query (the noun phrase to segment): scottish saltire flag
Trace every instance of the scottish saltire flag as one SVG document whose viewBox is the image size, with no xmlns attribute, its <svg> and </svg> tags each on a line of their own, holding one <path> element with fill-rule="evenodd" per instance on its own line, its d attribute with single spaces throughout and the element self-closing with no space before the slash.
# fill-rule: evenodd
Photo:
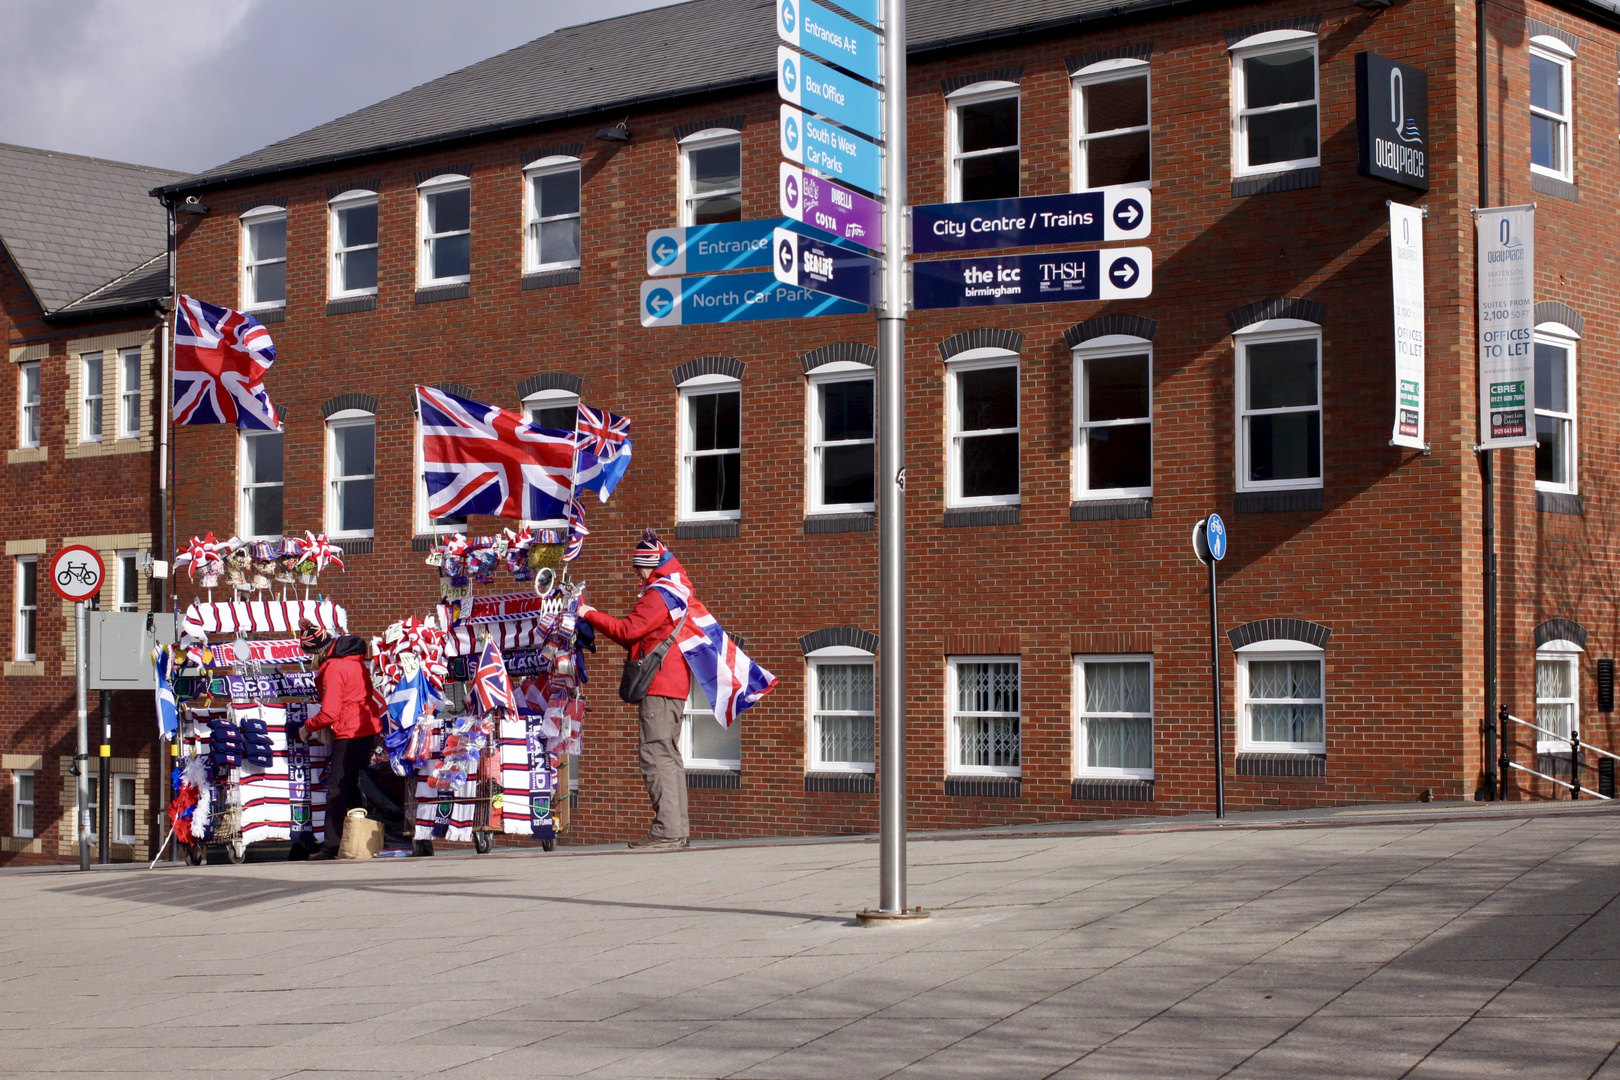
<svg viewBox="0 0 1620 1080">
<path fill-rule="evenodd" d="M 479 655 L 474 682 L 474 689 L 482 710 L 486 712 L 501 708 L 513 713 L 517 712 L 518 707 L 511 683 L 504 665 L 504 658 L 494 634 L 486 638 Z"/>
<path fill-rule="evenodd" d="M 276 359 L 276 349 L 266 328 L 252 316 L 181 295 L 175 314 L 174 373 L 174 422 L 181 425 L 232 424 L 242 429 L 281 431 L 281 423 L 263 385 L 263 378 Z"/>
<path fill-rule="evenodd" d="M 178 729 L 177 706 L 176 696 L 171 683 L 171 654 L 167 646 L 159 645 L 153 651 L 156 711 L 162 738 L 171 742 L 175 737 Z"/>
<path fill-rule="evenodd" d="M 575 491 L 597 490 L 601 502 L 606 502 L 629 466 L 632 454 L 632 446 L 628 436 L 630 420 L 601 410 L 595 410 L 581 404 L 577 408 L 576 435 L 579 445 L 576 462 Z"/>
<path fill-rule="evenodd" d="M 387 712 L 397 730 L 407 730 L 413 727 L 422 717 L 428 704 L 440 700 L 425 672 L 419 668 L 411 678 L 401 678 L 387 697 Z"/>
<path fill-rule="evenodd" d="M 689 609 L 690 613 L 677 642 L 692 674 L 712 707 L 718 722 L 728 728 L 740 713 L 751 707 L 777 684 L 777 678 L 752 660 L 725 632 L 703 604 L 693 596 L 690 583 L 682 571 L 652 580 L 649 587 L 656 588 L 676 621 Z"/>
<path fill-rule="evenodd" d="M 416 388 L 422 434 L 423 474 L 428 493 L 431 518 L 480 514 L 539 522 L 567 520 L 566 505 L 571 496 L 575 433 L 539 428 L 518 414 L 419 384 Z"/>
</svg>

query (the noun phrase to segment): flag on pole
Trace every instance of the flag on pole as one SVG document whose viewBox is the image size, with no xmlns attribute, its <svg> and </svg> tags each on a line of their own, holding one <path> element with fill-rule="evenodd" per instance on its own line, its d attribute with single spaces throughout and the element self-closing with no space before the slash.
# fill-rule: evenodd
<svg viewBox="0 0 1620 1080">
<path fill-rule="evenodd" d="M 264 377 L 276 359 L 276 349 L 266 328 L 250 315 L 181 295 L 175 314 L 174 366 L 174 423 L 181 425 L 233 424 L 240 429 L 278 431 L 283 428 L 263 384 Z"/>
<path fill-rule="evenodd" d="M 495 635 L 488 635 L 480 652 L 474 680 L 474 690 L 482 711 L 486 712 L 501 708 L 512 714 L 517 712 L 517 701 L 509 678 L 504 665 L 504 659 Z"/>
<path fill-rule="evenodd" d="M 575 434 L 541 428 L 515 413 L 419 384 L 416 388 L 422 435 L 423 475 L 429 495 L 428 515 L 433 518 L 479 514 L 536 521 L 562 521 L 567 519 L 566 504 L 571 497 Z"/>
<path fill-rule="evenodd" d="M 629 466 L 632 455 L 632 445 L 629 436 L 630 420 L 601 410 L 594 410 L 582 404 L 578 406 L 576 429 L 578 444 L 575 483 L 575 491 L 598 490 L 600 501 L 606 502 Z"/>
</svg>

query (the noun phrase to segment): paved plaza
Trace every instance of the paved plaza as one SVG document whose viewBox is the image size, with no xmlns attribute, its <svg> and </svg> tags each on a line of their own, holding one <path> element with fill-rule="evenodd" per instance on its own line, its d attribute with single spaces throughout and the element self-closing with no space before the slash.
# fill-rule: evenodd
<svg viewBox="0 0 1620 1080">
<path fill-rule="evenodd" d="M 909 899 L 934 913 L 925 925 L 864 929 L 851 916 L 875 900 L 877 846 L 869 840 L 710 846 L 654 855 L 602 849 L 410 860 L 0 873 L 0 1075 L 67 1077 L 352 1078 L 731 1077 L 755 1080 L 1022 1078 L 1620 1078 L 1620 811 L 1563 804 L 1511 809 L 1441 806 L 1112 824 L 913 838 Z"/>
</svg>

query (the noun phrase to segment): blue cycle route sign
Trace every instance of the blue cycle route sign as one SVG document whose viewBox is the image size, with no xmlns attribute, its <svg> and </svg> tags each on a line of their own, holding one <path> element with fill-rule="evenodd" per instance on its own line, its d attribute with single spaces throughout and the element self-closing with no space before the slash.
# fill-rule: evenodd
<svg viewBox="0 0 1620 1080">
<path fill-rule="evenodd" d="M 1211 559 L 1218 561 L 1223 559 L 1227 551 L 1227 533 L 1222 518 L 1217 514 L 1212 513 L 1207 517 L 1205 525 L 1205 542 Z"/>
</svg>

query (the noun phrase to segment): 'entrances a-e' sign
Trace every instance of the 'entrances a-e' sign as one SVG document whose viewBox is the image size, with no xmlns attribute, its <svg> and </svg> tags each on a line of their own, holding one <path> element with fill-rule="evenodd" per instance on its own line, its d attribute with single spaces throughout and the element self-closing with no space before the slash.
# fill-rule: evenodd
<svg viewBox="0 0 1620 1080">
<path fill-rule="evenodd" d="M 1358 173 L 1384 179 L 1421 191 L 1429 191 L 1428 153 L 1429 127 L 1427 77 L 1422 69 L 1371 53 L 1357 54 L 1357 85 Z"/>
</svg>

